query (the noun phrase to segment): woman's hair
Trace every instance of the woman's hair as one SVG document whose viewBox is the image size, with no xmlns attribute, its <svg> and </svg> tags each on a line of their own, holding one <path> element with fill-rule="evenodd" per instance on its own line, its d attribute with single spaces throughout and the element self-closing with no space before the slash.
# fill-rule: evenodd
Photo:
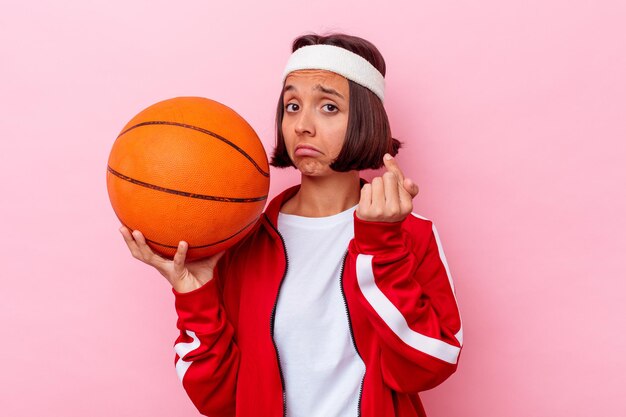
<svg viewBox="0 0 626 417">
<path fill-rule="evenodd" d="M 387 115 L 382 102 L 372 91 L 348 79 L 349 89 L 349 113 L 345 140 L 342 148 L 335 161 L 331 163 L 330 168 L 339 172 L 346 172 L 352 170 L 377 169 L 383 166 L 383 157 L 386 152 L 395 157 L 402 143 L 391 136 L 391 131 Z M 384 58 L 375 46 L 367 40 L 354 36 L 339 33 L 335 33 L 323 36 L 315 34 L 304 35 L 295 39 L 292 46 L 292 52 L 304 46 L 320 44 L 341 47 L 359 55 L 368 61 L 384 76 L 386 71 Z M 274 149 L 270 164 L 275 167 L 285 167 L 294 166 L 287 152 L 282 131 L 282 124 L 284 112 L 283 91 L 281 91 L 278 102 L 276 116 L 276 145 Z"/>
</svg>

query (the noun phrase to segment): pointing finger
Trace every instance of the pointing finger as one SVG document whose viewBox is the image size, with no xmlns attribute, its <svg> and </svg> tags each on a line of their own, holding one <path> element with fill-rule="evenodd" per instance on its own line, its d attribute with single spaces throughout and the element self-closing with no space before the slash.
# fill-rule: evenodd
<svg viewBox="0 0 626 417">
<path fill-rule="evenodd" d="M 384 163 L 387 170 L 393 173 L 397 176 L 399 184 L 402 184 L 404 180 L 404 175 L 401 170 L 396 160 L 391 155 L 387 153 L 383 158 Z"/>
</svg>

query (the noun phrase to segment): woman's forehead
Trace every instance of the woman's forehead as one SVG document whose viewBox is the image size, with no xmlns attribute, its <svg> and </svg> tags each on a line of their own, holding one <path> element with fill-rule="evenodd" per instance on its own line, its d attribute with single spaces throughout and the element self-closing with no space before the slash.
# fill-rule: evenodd
<svg viewBox="0 0 626 417">
<path fill-rule="evenodd" d="M 340 75 L 330 71 L 314 69 L 307 69 L 305 70 L 300 70 L 292 72 L 288 75 L 285 81 L 285 86 L 290 84 L 296 86 L 301 85 L 305 86 L 310 84 L 312 86 L 319 84 L 347 90 L 349 86 L 346 78 Z"/>
</svg>

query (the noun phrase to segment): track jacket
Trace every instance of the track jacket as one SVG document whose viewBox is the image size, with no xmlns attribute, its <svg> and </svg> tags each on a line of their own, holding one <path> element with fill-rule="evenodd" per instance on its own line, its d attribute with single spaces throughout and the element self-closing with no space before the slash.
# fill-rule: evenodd
<svg viewBox="0 0 626 417">
<path fill-rule="evenodd" d="M 417 392 L 434 388 L 456 371 L 462 344 L 462 326 L 449 270 L 433 222 L 416 215 L 409 215 L 404 221 L 393 223 L 363 221 L 354 215 L 354 236 L 346 251 L 341 277 L 341 282 L 352 339 L 366 369 L 359 395 L 359 415 L 363 417 L 397 416 L 401 417 L 426 416 Z M 280 417 L 285 415 L 285 389 L 279 357 L 273 338 L 275 312 L 278 296 L 289 262 L 282 238 L 276 228 L 279 208 L 300 189 L 295 185 L 273 199 L 248 236 L 226 252 L 216 266 L 213 280 L 189 293 L 174 293 L 180 333 L 175 344 L 175 367 L 184 388 L 199 412 L 211 417 Z"/>
</svg>

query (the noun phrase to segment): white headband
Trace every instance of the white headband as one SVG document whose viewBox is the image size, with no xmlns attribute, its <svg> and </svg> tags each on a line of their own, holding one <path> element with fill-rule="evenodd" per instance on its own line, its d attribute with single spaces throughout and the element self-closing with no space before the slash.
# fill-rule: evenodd
<svg viewBox="0 0 626 417">
<path fill-rule="evenodd" d="M 330 71 L 343 76 L 370 90 L 378 96 L 384 102 L 384 93 L 385 81 L 383 76 L 369 61 L 357 54 L 340 47 L 329 45 L 310 45 L 299 48 L 291 54 L 283 74 L 282 81 L 284 82 L 288 74 L 294 71 L 306 69 L 318 69 Z"/>
</svg>

